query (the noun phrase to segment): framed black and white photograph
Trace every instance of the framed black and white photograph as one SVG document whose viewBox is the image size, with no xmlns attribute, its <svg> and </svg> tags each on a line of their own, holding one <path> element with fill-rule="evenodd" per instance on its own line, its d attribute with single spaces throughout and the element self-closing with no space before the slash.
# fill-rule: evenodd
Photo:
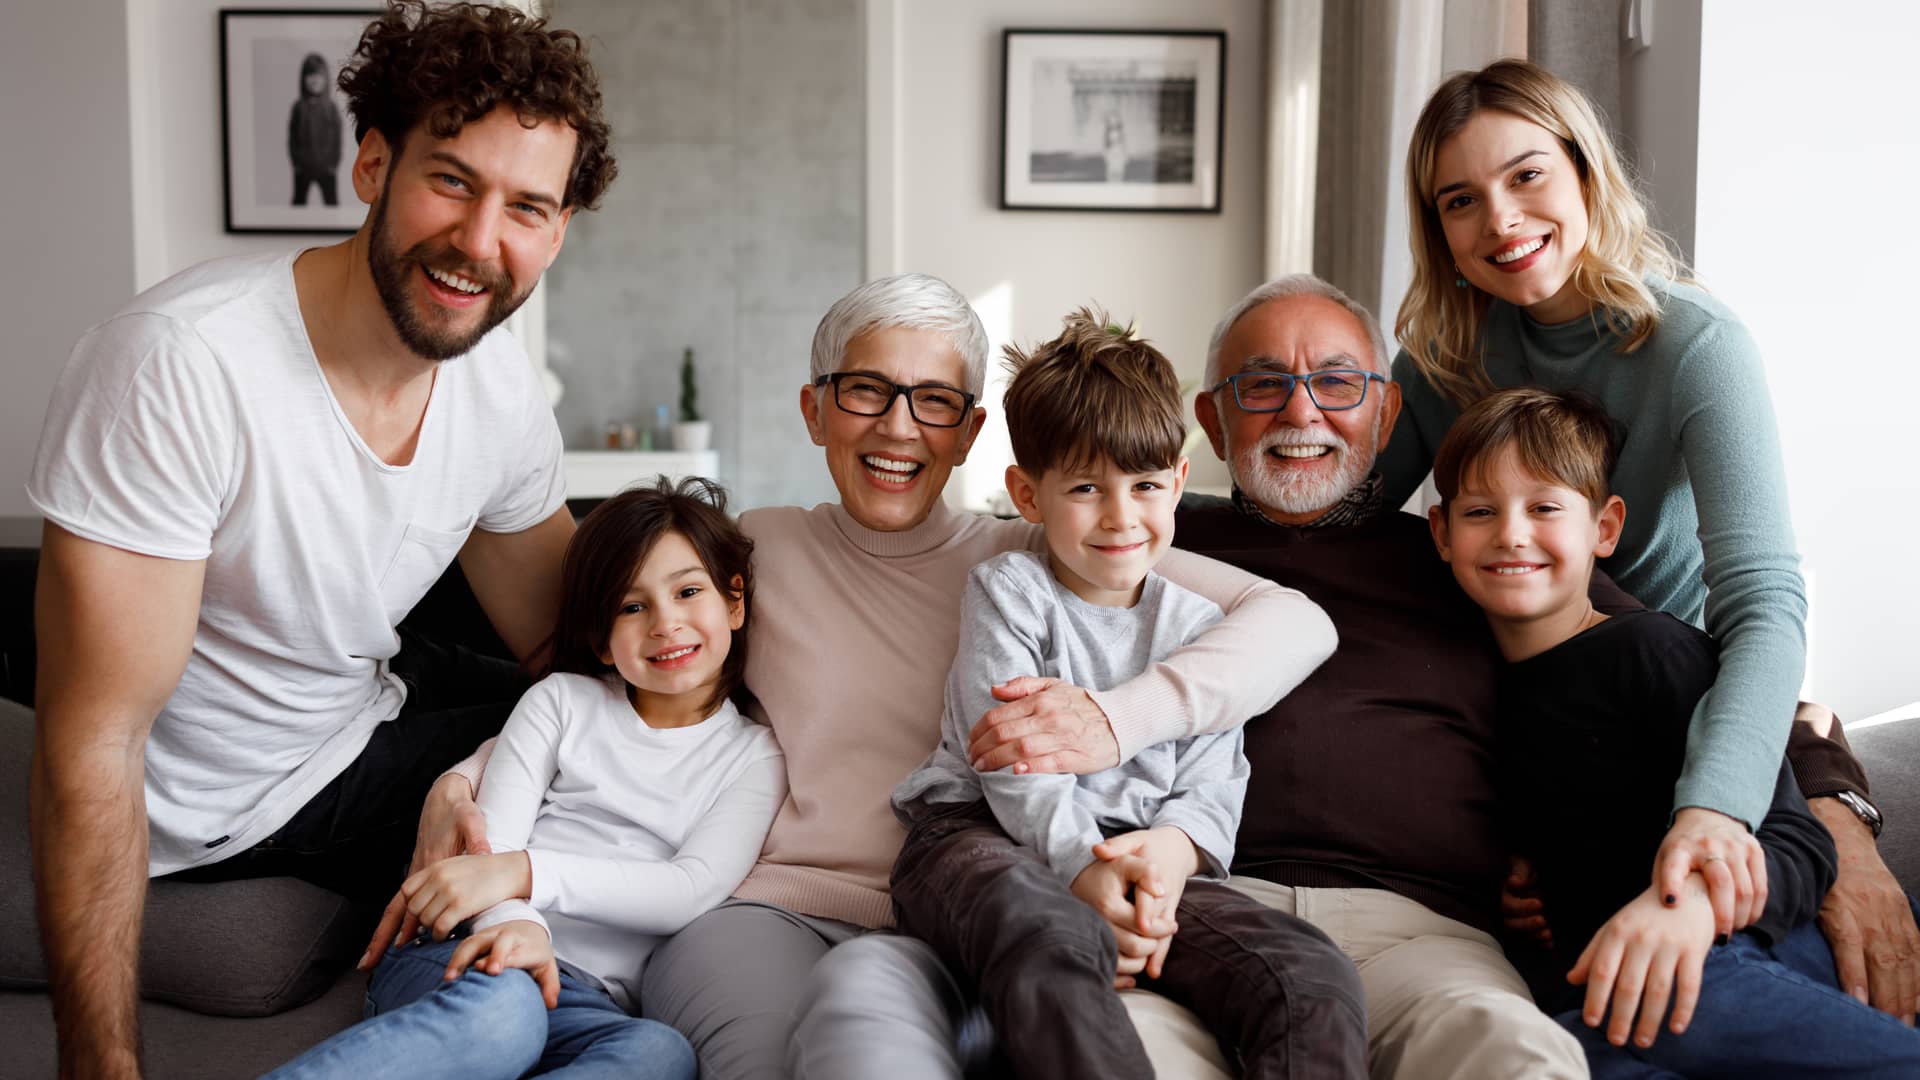
<svg viewBox="0 0 1920 1080">
<path fill-rule="evenodd" d="M 340 69 L 353 52 L 366 25 L 379 13 L 374 10 L 294 10 L 222 9 L 220 15 L 225 231 L 232 233 L 335 233 L 355 231 L 363 221 L 367 207 L 353 193 L 349 173 L 356 149 L 352 121 L 336 82 Z"/>
<path fill-rule="evenodd" d="M 1006 208 L 1220 212 L 1225 38 L 1223 31 L 1085 31 L 1008 29 L 1003 38 L 1001 207 Z"/>
</svg>

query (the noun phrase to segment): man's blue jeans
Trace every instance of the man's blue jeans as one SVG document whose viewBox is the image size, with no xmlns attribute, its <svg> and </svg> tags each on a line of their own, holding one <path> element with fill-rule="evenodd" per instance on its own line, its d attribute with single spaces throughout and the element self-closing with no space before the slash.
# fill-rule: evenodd
<svg viewBox="0 0 1920 1080">
<path fill-rule="evenodd" d="M 389 949 L 368 985 L 367 1020 L 337 1034 L 269 1075 L 276 1080 L 333 1077 L 358 1080 L 379 1076 L 476 1080 L 556 1073 L 571 1078 L 619 1078 L 623 1080 L 695 1080 L 698 1064 L 689 1042 L 670 1026 L 626 1014 L 593 977 L 563 962 L 558 1008 L 547 1010 L 535 980 L 523 970 L 509 970 L 495 977 L 471 968 L 451 983 L 442 978 L 459 938 L 437 943 L 428 941 Z"/>
<path fill-rule="evenodd" d="M 1762 1080 L 1769 1078 L 1860 1080 L 1920 1077 L 1920 1032 L 1844 994 L 1837 985 L 1832 951 L 1818 925 L 1809 922 L 1770 950 L 1751 934 L 1735 934 L 1727 945 L 1713 948 L 1705 962 L 1700 1000 L 1686 1034 L 1677 1037 L 1663 1026 L 1651 1048 L 1614 1047 L 1605 1040 L 1604 1030 L 1586 1027 L 1577 1008 L 1555 1018 L 1578 1038 L 1587 1054 L 1594 1080 L 1661 1078 Z"/>
</svg>

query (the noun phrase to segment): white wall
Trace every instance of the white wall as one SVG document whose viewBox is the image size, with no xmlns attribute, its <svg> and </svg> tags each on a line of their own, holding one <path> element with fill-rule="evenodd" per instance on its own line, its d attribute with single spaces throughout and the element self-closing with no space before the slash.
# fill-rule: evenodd
<svg viewBox="0 0 1920 1080">
<path fill-rule="evenodd" d="M 1920 37 L 1920 6 L 1892 3 L 1849 5 L 1845 16 L 1789 0 L 1706 0 L 1701 33 L 1696 260 L 1701 279 L 1745 319 L 1763 349 L 1784 444 L 1794 519 L 1813 596 L 1809 692 L 1851 719 L 1920 701 L 1920 547 L 1920 453 L 1913 433 L 1920 400 L 1920 355 L 1913 318 L 1920 219 L 1914 212 L 1913 186 L 1920 175 L 1920 71 L 1911 50 Z"/>
<path fill-rule="evenodd" d="M 869 100 L 868 277 L 912 269 L 942 276 L 975 302 L 997 349 L 1010 339 L 1026 344 L 1053 336 L 1067 311 L 1097 301 L 1119 319 L 1130 319 L 1173 360 L 1183 379 L 1198 379 L 1212 322 L 1261 278 L 1264 130 L 1262 44 L 1265 5 L 1257 0 L 1194 0 L 1174 6 L 1152 0 L 980 0 L 958 3 L 871 0 L 869 7 Z M 1007 27 L 1222 29 L 1227 33 L 1223 210 L 1220 214 L 1006 211 L 998 209 L 1001 31 Z M 1001 485 L 1006 440 L 995 402 L 981 446 L 948 491 L 974 504 Z M 1226 472 L 1204 445 L 1195 454 L 1194 483 L 1225 485 Z"/>
<path fill-rule="evenodd" d="M 132 46 L 129 58 L 133 83 L 132 161 L 136 244 L 134 253 L 135 289 L 145 289 L 177 271 L 207 259 L 236 254 L 284 250 L 295 244 L 331 243 L 330 239 L 264 235 L 229 235 L 224 232 L 220 105 L 219 9 L 236 5 L 225 0 L 125 0 Z M 342 5 L 328 0 L 275 0 L 274 8 L 337 8 Z"/>
<path fill-rule="evenodd" d="M 53 2 L 9 3 L 0 10 L 0 102 L 7 103 L 0 127 L 7 150 L 5 167 L 0 169 L 0 203 L 9 209 L 4 260 L 0 260 L 0 326 L 5 328 L 0 370 L 0 517 L 33 514 L 23 490 L 53 383 L 78 334 L 113 311 L 132 291 L 132 212 L 128 182 L 128 92 L 125 0 L 64 0 Z"/>
</svg>

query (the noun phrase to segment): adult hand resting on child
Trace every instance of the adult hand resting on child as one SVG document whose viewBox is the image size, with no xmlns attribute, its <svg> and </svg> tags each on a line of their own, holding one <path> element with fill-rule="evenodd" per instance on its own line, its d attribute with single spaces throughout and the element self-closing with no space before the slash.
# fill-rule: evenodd
<svg viewBox="0 0 1920 1080">
<path fill-rule="evenodd" d="M 1670 908 L 1677 905 L 1689 873 L 1700 873 L 1711 902 L 1716 937 L 1724 938 L 1752 923 L 1765 909 L 1767 886 L 1765 858 L 1760 845 L 1744 824 L 1720 812 L 1700 807 L 1687 807 L 1677 812 L 1655 858 L 1652 887 Z"/>
<path fill-rule="evenodd" d="M 1810 799 L 1811 812 L 1825 825 L 1835 841 L 1840 873 L 1819 908 L 1818 922 L 1833 951 L 1839 986 L 1852 996 L 1911 1025 L 1920 999 L 1920 932 L 1906 894 L 1881 857 L 1870 828 L 1834 798 Z"/>
<path fill-rule="evenodd" d="M 993 697 L 1005 703 L 986 712 L 971 730 L 968 754 L 976 771 L 989 772 L 1011 766 L 1018 775 L 1032 772 L 1088 774 L 1112 768 L 1120 763 L 1119 745 L 1106 714 L 1085 689 L 1056 679 L 1025 675 L 992 688 Z"/>
<path fill-rule="evenodd" d="M 1818 922 L 1834 953 L 1838 983 L 1848 994 L 1912 1026 L 1920 999 L 1920 933 L 1909 898 L 1878 852 L 1874 830 L 1835 797 L 1812 797 L 1808 806 L 1834 839 L 1838 860 L 1838 877 L 1819 908 Z M 1816 703 L 1800 702 L 1794 720 L 1825 740 L 1839 722 L 1832 710 Z"/>
<path fill-rule="evenodd" d="M 416 835 L 416 845 L 409 870 L 410 877 L 423 869 L 455 855 L 491 853 L 485 832 L 485 818 L 474 800 L 472 784 L 460 775 L 446 775 L 434 782 L 424 802 Z M 373 968 L 390 945 L 413 938 L 420 924 L 407 909 L 407 898 L 402 890 L 388 903 L 366 949 L 356 967 L 362 971 Z"/>
<path fill-rule="evenodd" d="M 1674 891 L 1675 905 L 1664 905 L 1664 894 L 1651 886 L 1620 910 L 1594 935 L 1567 976 L 1569 983 L 1588 987 L 1581 1015 L 1586 1025 L 1597 1028 L 1607 1019 L 1606 1037 L 1614 1046 L 1624 1046 L 1630 1033 L 1639 1048 L 1652 1046 L 1671 997 L 1670 1031 L 1683 1035 L 1692 1018 L 1701 989 L 1703 965 L 1712 942 L 1717 916 L 1702 875 L 1688 874 Z"/>
</svg>

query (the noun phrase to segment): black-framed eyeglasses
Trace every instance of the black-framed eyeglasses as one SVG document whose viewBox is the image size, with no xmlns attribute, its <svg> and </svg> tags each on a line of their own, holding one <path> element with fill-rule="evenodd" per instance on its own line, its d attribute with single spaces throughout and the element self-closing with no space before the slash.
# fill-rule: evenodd
<svg viewBox="0 0 1920 1080">
<path fill-rule="evenodd" d="M 1355 408 L 1364 402 L 1369 381 L 1388 382 L 1386 378 L 1376 373 L 1354 369 L 1323 369 L 1306 375 L 1264 370 L 1245 371 L 1228 377 L 1209 389 L 1214 393 L 1231 384 L 1237 404 L 1243 411 L 1256 413 L 1281 411 L 1287 406 L 1297 383 L 1305 383 L 1311 402 L 1322 411 L 1340 411 Z"/>
<path fill-rule="evenodd" d="M 818 376 L 813 383 L 816 387 L 831 384 L 835 403 L 843 412 L 865 416 L 881 416 L 888 412 L 897 397 L 906 396 L 911 418 L 930 427 L 950 428 L 960 426 L 966 419 L 975 400 L 973 394 L 939 383 L 899 384 L 870 373 L 842 371 Z"/>
</svg>

